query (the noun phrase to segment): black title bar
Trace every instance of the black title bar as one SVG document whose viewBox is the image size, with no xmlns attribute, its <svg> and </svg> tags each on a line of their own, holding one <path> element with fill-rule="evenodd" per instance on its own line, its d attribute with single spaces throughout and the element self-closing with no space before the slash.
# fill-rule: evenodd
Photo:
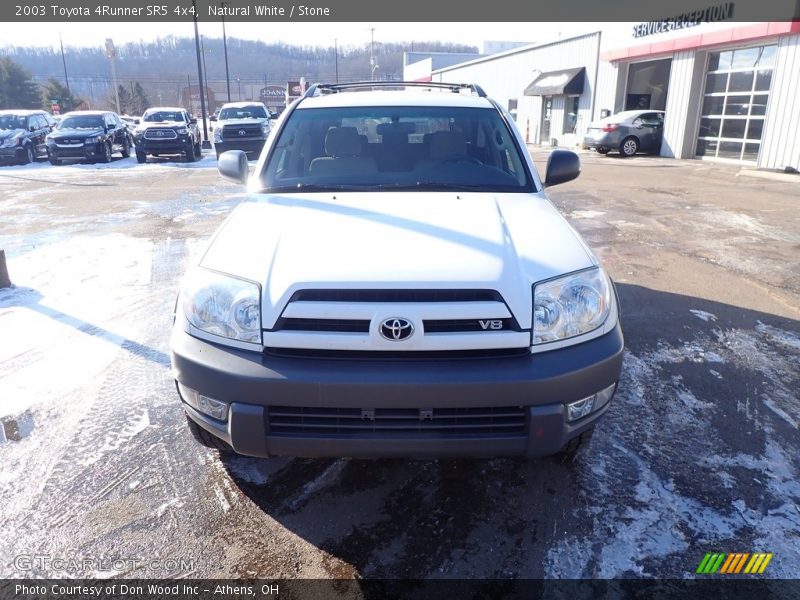
<svg viewBox="0 0 800 600">
<path fill-rule="evenodd" d="M 571 22 L 658 21 L 676 14 L 692 14 L 709 5 L 707 0 L 566 0 L 495 0 L 491 2 L 410 0 L 227 0 L 197 0 L 195 9 L 191 0 L 3 0 L 0 4 L 0 22 L 170 22 L 192 20 L 195 13 L 200 21 L 317 22 L 517 22 L 523 21 L 538 22 L 558 21 Z M 730 21 L 781 21 L 800 20 L 800 0 L 738 0 L 724 3 L 732 5 Z"/>
</svg>

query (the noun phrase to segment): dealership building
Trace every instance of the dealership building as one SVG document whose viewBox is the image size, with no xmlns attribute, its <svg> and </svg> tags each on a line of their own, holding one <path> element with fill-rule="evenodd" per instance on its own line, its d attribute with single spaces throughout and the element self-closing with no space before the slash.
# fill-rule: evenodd
<svg viewBox="0 0 800 600">
<path fill-rule="evenodd" d="M 772 169 L 800 170 L 800 22 L 737 23 L 725 20 L 732 14 L 732 3 L 716 5 L 702 13 L 692 13 L 653 23 L 605 23 L 596 31 L 568 38 L 546 41 L 426 71 L 416 61 L 406 65 L 405 78 L 420 81 L 471 82 L 481 85 L 489 95 L 508 108 L 529 143 L 573 147 L 581 143 L 589 123 L 624 110 L 665 110 L 661 156 L 726 161 Z"/>
</svg>

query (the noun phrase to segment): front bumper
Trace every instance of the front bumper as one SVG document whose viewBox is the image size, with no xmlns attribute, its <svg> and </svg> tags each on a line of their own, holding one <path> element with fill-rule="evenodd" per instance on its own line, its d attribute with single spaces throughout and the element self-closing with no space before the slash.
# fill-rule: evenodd
<svg viewBox="0 0 800 600">
<path fill-rule="evenodd" d="M 100 143 L 86 144 L 71 146 L 61 146 L 54 144 L 47 144 L 48 156 L 53 159 L 71 159 L 86 160 L 90 161 L 98 159 L 102 154 L 103 141 Z"/>
<path fill-rule="evenodd" d="M 308 457 L 441 457 L 542 456 L 558 452 L 567 442 L 595 424 L 610 404 L 573 423 L 566 422 L 566 404 L 591 395 L 618 382 L 622 366 L 623 338 L 619 324 L 611 333 L 575 346 L 523 357 L 469 359 L 381 360 L 286 358 L 232 349 L 192 337 L 176 326 L 172 331 L 171 350 L 173 373 L 178 382 L 207 396 L 230 403 L 228 422 L 213 420 L 184 403 L 187 415 L 206 430 L 229 443 L 240 454 L 263 457 L 276 455 Z M 360 434 L 276 433 L 270 430 L 269 406 L 331 408 L 392 409 L 402 408 L 437 409 L 516 406 L 525 408 L 524 432 L 511 435 L 494 434 L 457 436 L 421 432 L 417 434 Z"/>
<path fill-rule="evenodd" d="M 237 140 L 239 139 L 218 141 L 214 143 L 215 150 L 218 154 L 230 150 L 241 150 L 250 153 L 260 153 L 267 139 L 257 138 L 259 139 L 251 139 Z"/>
<path fill-rule="evenodd" d="M 179 154 L 191 149 L 193 143 L 191 137 L 187 135 L 183 135 L 174 139 L 160 140 L 141 138 L 135 139 L 135 144 L 137 151 L 149 154 Z"/>
<path fill-rule="evenodd" d="M 0 148 L 0 162 L 18 162 L 22 160 L 25 154 L 25 149 L 21 146 L 14 146 L 12 147 L 4 147 Z"/>
</svg>

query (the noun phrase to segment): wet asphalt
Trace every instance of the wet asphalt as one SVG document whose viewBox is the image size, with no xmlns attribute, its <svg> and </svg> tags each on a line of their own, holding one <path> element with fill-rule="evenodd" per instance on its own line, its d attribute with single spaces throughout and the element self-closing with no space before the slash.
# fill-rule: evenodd
<svg viewBox="0 0 800 600">
<path fill-rule="evenodd" d="M 604 262 L 618 286 L 626 344 L 623 374 L 615 400 L 587 448 L 572 458 L 425 461 L 261 459 L 221 455 L 196 443 L 186 426 L 170 374 L 168 340 L 177 286 L 187 263 L 201 251 L 207 238 L 241 199 L 237 188 L 218 177 L 211 156 L 193 166 L 161 160 L 139 166 L 131 158 L 100 167 L 0 167 L 0 240 L 15 288 L 0 293 L 0 577 L 50 576 L 133 577 L 560 577 L 691 577 L 706 552 L 772 552 L 771 576 L 800 578 L 800 393 L 800 179 L 763 179 L 740 174 L 738 167 L 640 156 L 632 159 L 584 154 L 581 178 L 551 190 L 552 200 Z M 535 151 L 541 168 L 547 153 Z"/>
</svg>

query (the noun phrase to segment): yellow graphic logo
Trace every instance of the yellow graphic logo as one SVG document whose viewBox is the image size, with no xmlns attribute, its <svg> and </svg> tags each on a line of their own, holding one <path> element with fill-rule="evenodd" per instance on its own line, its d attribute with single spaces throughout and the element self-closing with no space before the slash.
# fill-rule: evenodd
<svg viewBox="0 0 800 600">
<path fill-rule="evenodd" d="M 696 574 L 763 574 L 773 555 L 772 553 L 707 553 L 696 570 Z"/>
</svg>

